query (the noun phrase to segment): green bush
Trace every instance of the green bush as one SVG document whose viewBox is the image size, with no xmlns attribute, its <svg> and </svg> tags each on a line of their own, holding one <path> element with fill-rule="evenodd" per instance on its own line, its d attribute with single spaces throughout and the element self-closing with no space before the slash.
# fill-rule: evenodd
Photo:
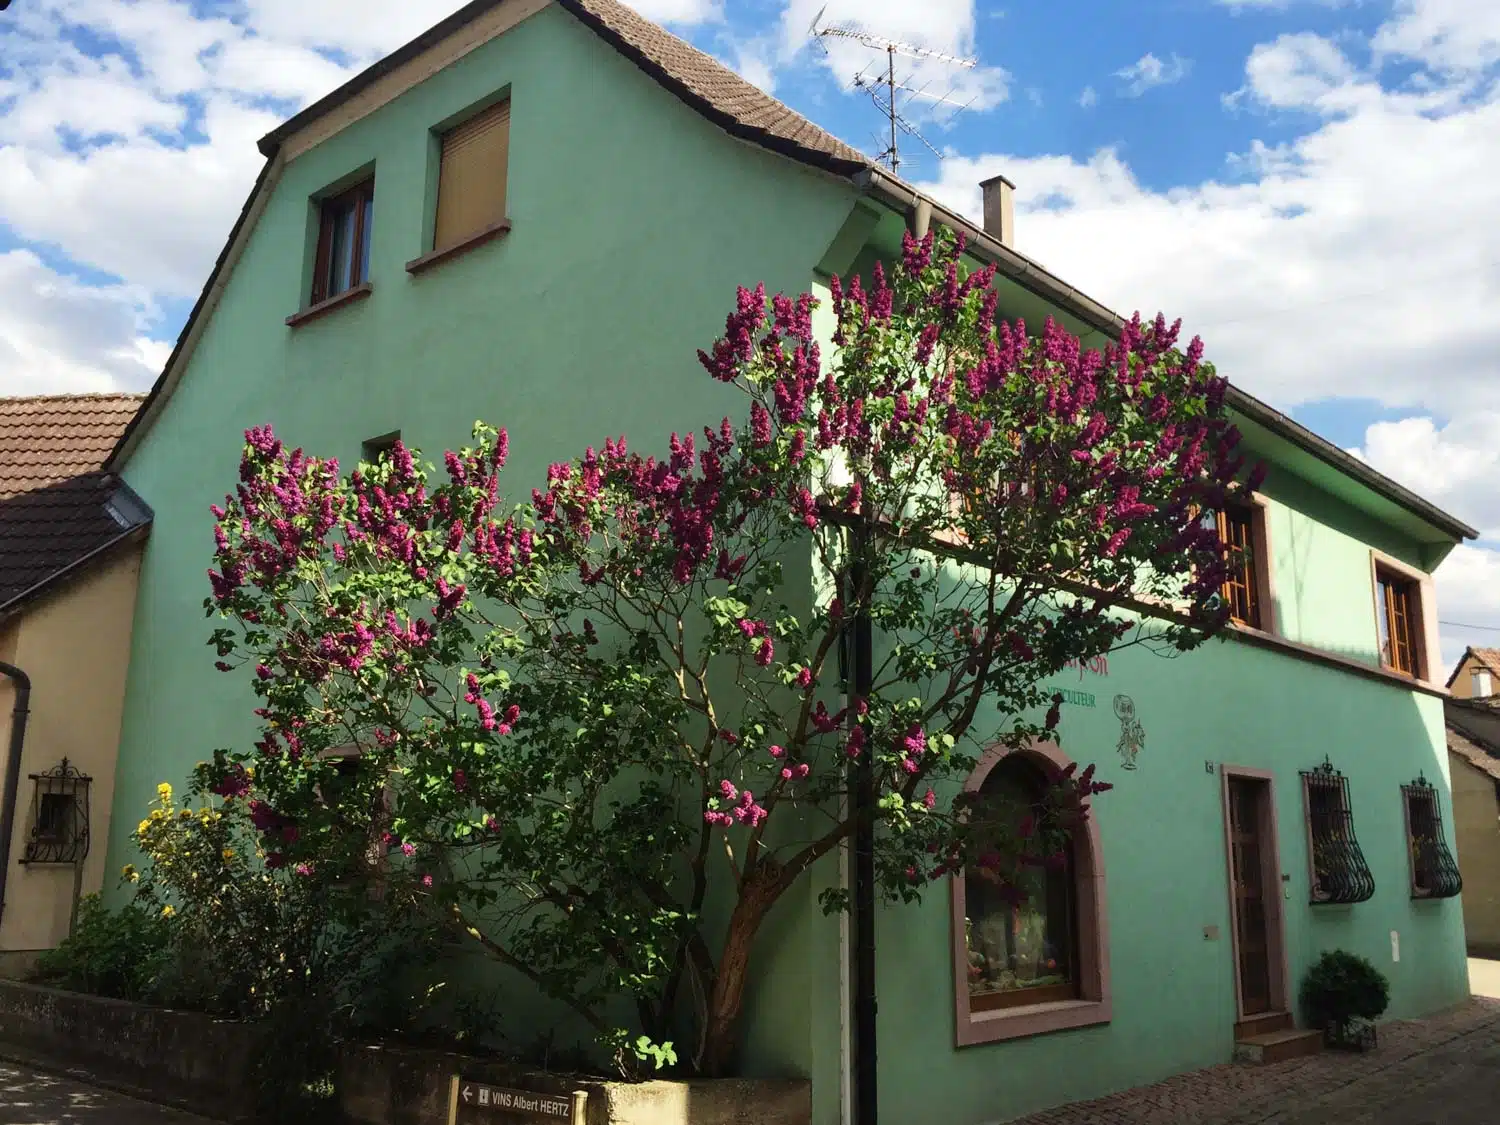
<svg viewBox="0 0 1500 1125">
<path fill-rule="evenodd" d="M 93 894 L 82 899 L 74 932 L 57 947 L 40 955 L 33 974 L 38 980 L 67 989 L 135 1001 L 153 999 L 171 958 L 172 919 L 135 902 L 113 912 L 105 907 L 99 895 Z"/>
<path fill-rule="evenodd" d="M 1386 977 L 1367 959 L 1343 950 L 1324 951 L 1302 982 L 1300 997 L 1306 1018 L 1313 1026 L 1341 1028 L 1354 1019 L 1374 1020 L 1384 1013 L 1389 1004 L 1389 985 Z"/>
</svg>

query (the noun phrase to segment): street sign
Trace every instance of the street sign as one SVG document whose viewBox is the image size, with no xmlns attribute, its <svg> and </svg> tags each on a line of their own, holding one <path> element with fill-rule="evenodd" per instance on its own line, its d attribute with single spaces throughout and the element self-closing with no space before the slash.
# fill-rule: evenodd
<svg viewBox="0 0 1500 1125">
<path fill-rule="evenodd" d="M 584 1125 L 587 1091 L 577 1091 L 559 1095 L 492 1085 L 455 1074 L 451 1078 L 448 1125 L 530 1125 L 535 1122 L 565 1122 L 569 1125 Z"/>
</svg>

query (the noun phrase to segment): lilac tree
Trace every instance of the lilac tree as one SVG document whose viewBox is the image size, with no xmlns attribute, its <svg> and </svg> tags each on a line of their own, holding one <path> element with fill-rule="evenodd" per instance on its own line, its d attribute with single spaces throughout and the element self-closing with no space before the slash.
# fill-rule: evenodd
<svg viewBox="0 0 1500 1125">
<path fill-rule="evenodd" d="M 1051 321 L 1038 336 L 997 318 L 991 269 L 964 270 L 959 244 L 909 240 L 891 275 L 832 285 L 833 354 L 814 338 L 814 299 L 741 290 L 723 337 L 699 358 L 710 376 L 746 394 L 745 418 L 672 439 L 664 459 L 630 451 L 623 436 L 549 469 L 545 486 L 514 508 L 500 502 L 506 433 L 478 425 L 473 442 L 430 471 L 404 446 L 344 477 L 337 464 L 285 449 L 267 428 L 248 432 L 238 489 L 216 513 L 217 554 L 208 611 L 228 620 L 214 635 L 222 669 L 252 668 L 263 733 L 252 749 L 215 755 L 217 791 L 249 802 L 270 863 L 344 881 L 357 872 L 435 897 L 467 939 L 568 1006 L 623 1058 L 677 1058 L 710 1075 L 731 1068 L 751 954 L 769 909 L 854 831 L 857 808 L 874 821 L 878 884 L 888 897 L 910 899 L 966 862 L 984 862 L 1003 884 L 1055 853 L 1101 786 L 1089 770 L 1059 774 L 1039 816 L 979 823 L 958 792 L 983 747 L 1057 736 L 1060 703 L 1043 684 L 1067 665 L 1135 644 L 1189 650 L 1223 626 L 1226 555 L 1201 513 L 1222 504 L 1243 467 L 1223 404 L 1225 384 L 1163 320 L 1129 323 L 1115 345 L 1092 352 Z M 856 620 L 879 639 L 867 692 L 840 682 L 839 647 Z"/>
</svg>

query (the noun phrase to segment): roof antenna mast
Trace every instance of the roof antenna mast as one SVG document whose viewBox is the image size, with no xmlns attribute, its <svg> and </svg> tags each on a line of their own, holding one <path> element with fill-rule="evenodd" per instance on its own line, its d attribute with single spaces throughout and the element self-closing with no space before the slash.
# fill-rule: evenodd
<svg viewBox="0 0 1500 1125">
<path fill-rule="evenodd" d="M 974 57 L 961 57 L 867 33 L 850 24 L 820 25 L 827 5 L 813 18 L 808 34 L 818 41 L 826 53 L 828 39 L 848 40 L 886 55 L 885 75 L 878 77 L 867 77 L 865 67 L 853 77 L 852 86 L 865 92 L 888 120 L 888 144 L 876 157 L 886 163 L 894 174 L 898 174 L 902 160 L 899 147 L 899 134 L 903 133 L 917 140 L 940 160 L 942 155 L 901 112 L 914 100 L 920 99 L 955 109 L 949 121 L 973 102 L 960 103 L 947 94 L 935 95 L 927 92 L 927 82 L 917 88 L 898 80 L 896 60 L 898 56 L 972 70 L 978 65 Z M 898 104 L 898 93 L 908 95 Z"/>
</svg>

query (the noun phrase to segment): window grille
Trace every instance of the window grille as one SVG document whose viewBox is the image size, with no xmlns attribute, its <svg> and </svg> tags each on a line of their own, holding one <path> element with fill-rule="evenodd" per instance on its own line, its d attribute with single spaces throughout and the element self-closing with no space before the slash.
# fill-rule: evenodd
<svg viewBox="0 0 1500 1125">
<path fill-rule="evenodd" d="M 1409 785 L 1402 787 L 1412 879 L 1412 898 L 1454 898 L 1462 891 L 1462 879 L 1456 863 L 1446 843 L 1437 792 L 1422 774 Z"/>
<path fill-rule="evenodd" d="M 1347 779 L 1325 758 L 1324 764 L 1309 771 L 1302 771 L 1311 855 L 1311 903 L 1316 904 L 1349 904 L 1367 901 L 1374 895 L 1374 879 L 1355 835 Z"/>
<path fill-rule="evenodd" d="M 26 864 L 81 864 L 88 853 L 90 841 L 89 820 L 89 791 L 92 779 L 78 771 L 65 757 L 58 766 L 42 773 L 29 775 L 33 783 L 33 795 L 30 817 L 30 828 L 21 861 Z"/>
</svg>

